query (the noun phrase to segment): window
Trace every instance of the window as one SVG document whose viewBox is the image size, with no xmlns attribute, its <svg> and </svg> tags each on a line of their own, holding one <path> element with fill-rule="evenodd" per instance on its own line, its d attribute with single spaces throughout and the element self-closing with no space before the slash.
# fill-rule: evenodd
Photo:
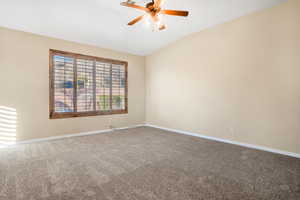
<svg viewBox="0 0 300 200">
<path fill-rule="evenodd" d="M 128 86 L 127 81 L 127 62 L 113 60 L 77 54 L 54 50 L 50 50 L 50 119 L 61 118 L 102 115 L 119 114 L 128 113 L 128 107 L 127 90 Z"/>
</svg>

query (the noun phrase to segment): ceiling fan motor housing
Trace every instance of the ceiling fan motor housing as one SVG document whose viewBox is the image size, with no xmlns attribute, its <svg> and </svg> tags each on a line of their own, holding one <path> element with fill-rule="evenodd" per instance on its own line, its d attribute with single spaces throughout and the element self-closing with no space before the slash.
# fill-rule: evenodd
<svg viewBox="0 0 300 200">
<path fill-rule="evenodd" d="M 151 13 L 152 16 L 154 16 L 158 13 L 159 13 L 161 9 L 158 7 L 154 7 L 154 2 L 153 1 L 146 4 L 146 8 L 148 8 Z"/>
<path fill-rule="evenodd" d="M 152 7 L 153 7 L 154 3 L 155 2 L 150 2 L 146 4 L 146 6 L 147 8 Z"/>
</svg>

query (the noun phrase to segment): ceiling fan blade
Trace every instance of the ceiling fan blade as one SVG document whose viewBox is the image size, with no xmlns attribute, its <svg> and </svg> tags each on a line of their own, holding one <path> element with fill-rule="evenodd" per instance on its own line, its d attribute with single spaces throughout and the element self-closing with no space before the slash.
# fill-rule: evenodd
<svg viewBox="0 0 300 200">
<path fill-rule="evenodd" d="M 140 16 L 136 18 L 127 24 L 129 25 L 133 25 L 141 20 L 145 17 L 145 15 L 141 15 L 143 16 Z"/>
<path fill-rule="evenodd" d="M 172 10 L 163 10 L 159 12 L 161 13 L 159 14 L 163 14 L 177 16 L 184 16 L 184 17 L 188 16 L 189 12 L 187 11 Z"/>
<path fill-rule="evenodd" d="M 160 25 L 159 29 L 160 31 L 166 29 L 166 26 L 164 25 Z"/>
<path fill-rule="evenodd" d="M 149 9 L 144 7 L 133 4 L 125 3 L 127 2 L 122 2 L 121 5 L 124 6 L 133 8 L 145 11 L 145 12 L 149 12 Z"/>
<path fill-rule="evenodd" d="M 154 6 L 155 8 L 159 8 L 162 4 L 164 1 L 165 0 L 154 0 Z"/>
</svg>

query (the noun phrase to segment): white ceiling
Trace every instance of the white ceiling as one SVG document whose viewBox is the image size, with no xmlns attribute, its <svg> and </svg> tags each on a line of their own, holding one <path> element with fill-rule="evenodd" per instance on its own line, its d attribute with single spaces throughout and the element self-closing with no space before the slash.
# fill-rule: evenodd
<svg viewBox="0 0 300 200">
<path fill-rule="evenodd" d="M 164 31 L 160 32 L 153 32 L 146 22 L 142 22 L 132 27 L 125 25 L 134 18 L 141 15 L 141 11 L 130 8 L 120 6 L 120 2 L 126 0 L 0 0 L 0 26 L 58 38 L 83 43 L 130 53 L 138 55 L 147 55 L 162 47 L 187 35 L 204 29 L 208 27 L 228 21 L 255 11 L 270 7 L 286 0 L 166 0 L 163 7 L 169 9 L 177 9 L 190 11 L 190 16 L 186 18 L 170 16 L 165 16 L 163 19 L 168 28 Z M 151 0 L 135 0 L 137 4 L 143 5 Z"/>
</svg>

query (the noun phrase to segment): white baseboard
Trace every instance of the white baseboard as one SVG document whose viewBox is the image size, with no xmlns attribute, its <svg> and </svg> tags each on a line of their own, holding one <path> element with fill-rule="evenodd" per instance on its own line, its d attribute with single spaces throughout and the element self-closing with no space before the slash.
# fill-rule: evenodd
<svg viewBox="0 0 300 200">
<path fill-rule="evenodd" d="M 135 128 L 139 127 L 143 127 L 146 125 L 144 124 L 139 124 L 137 125 L 125 127 L 123 127 L 112 129 L 115 130 L 121 130 Z"/>
<path fill-rule="evenodd" d="M 113 129 L 109 129 L 94 131 L 77 133 L 73 134 L 69 134 L 58 136 L 48 137 L 44 138 L 30 139 L 31 140 L 18 141 L 12 144 L 2 145 L 0 146 L 3 148 L 9 147 L 13 147 L 17 145 L 24 144 L 28 144 L 32 143 L 43 142 L 47 141 L 63 139 L 67 138 L 84 136 L 100 134 L 105 133 L 112 132 L 115 130 L 122 130 L 127 129 L 141 127 L 145 125 L 143 124 L 138 124 L 140 125 L 136 125 L 125 127 L 117 128 Z"/>
<path fill-rule="evenodd" d="M 230 140 L 213 137 L 200 134 L 181 130 L 168 128 L 163 127 L 150 124 L 139 124 L 139 125 L 117 128 L 113 129 L 109 129 L 94 131 L 77 133 L 73 134 L 69 134 L 58 136 L 34 139 L 22 141 L 17 141 L 16 143 L 12 144 L 4 145 L 0 145 L 0 148 L 7 147 L 13 147 L 20 144 L 26 144 L 56 140 L 67 138 L 84 136 L 100 134 L 105 133 L 112 132 L 115 130 L 121 130 L 140 127 L 144 127 L 143 126 L 155 128 L 172 132 L 197 137 L 220 142 L 232 144 L 249 148 L 265 151 L 274 153 L 293 157 L 298 158 L 300 158 L 300 154 L 295 153 L 291 152 L 274 149 L 262 146 L 254 145 L 252 144 L 242 143 Z"/>
<path fill-rule="evenodd" d="M 291 152 L 274 149 L 262 146 L 255 145 L 251 144 L 243 143 L 238 142 L 225 139 L 218 138 L 209 136 L 202 135 L 197 133 L 194 133 L 186 131 L 168 128 L 158 126 L 150 124 L 145 124 L 145 126 L 155 128 L 164 130 L 176 133 L 183 134 L 191 136 L 193 136 L 210 140 L 212 140 L 220 142 L 232 144 L 249 148 L 265 151 L 283 155 L 289 156 L 297 158 L 300 158 L 300 154 L 295 153 Z"/>
</svg>

